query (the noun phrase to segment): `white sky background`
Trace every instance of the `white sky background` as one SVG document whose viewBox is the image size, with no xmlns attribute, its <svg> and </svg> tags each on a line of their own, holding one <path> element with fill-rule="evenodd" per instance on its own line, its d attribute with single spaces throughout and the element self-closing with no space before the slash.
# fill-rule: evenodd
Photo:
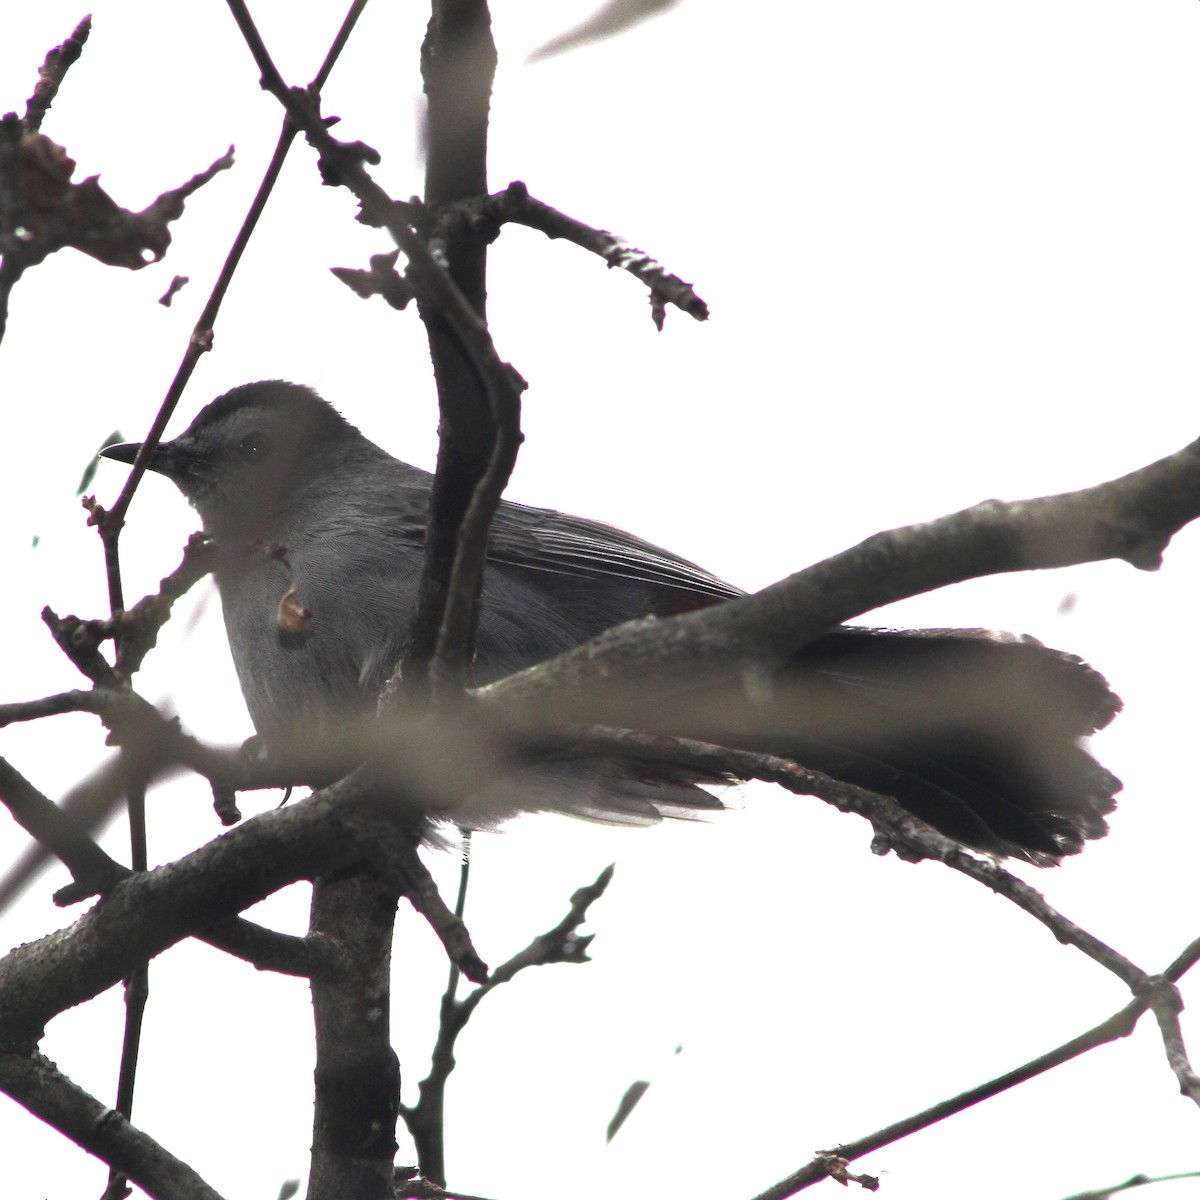
<svg viewBox="0 0 1200 1200">
<path fill-rule="evenodd" d="M 1200 305 L 1200 6 L 1182 1 L 690 1 L 618 40 L 528 67 L 527 53 L 590 11 L 590 2 L 494 0 L 501 63 L 492 122 L 492 188 L 523 178 L 537 197 L 630 239 L 695 284 L 714 312 L 705 326 L 673 311 L 657 335 L 641 287 L 573 247 L 509 228 L 492 251 L 489 305 L 499 351 L 527 377 L 526 445 L 509 495 L 621 524 L 753 589 L 894 524 L 935 517 L 988 497 L 1017 498 L 1094 484 L 1171 452 L 1195 437 Z M 746 1198 L 811 1157 L 1023 1062 L 1104 1018 L 1127 1000 L 1117 982 L 1010 906 L 941 868 L 873 858 L 868 826 L 811 800 L 755 786 L 742 810 L 709 825 L 616 831 L 543 816 L 479 840 L 468 921 L 484 958 L 495 964 L 561 917 L 571 891 L 616 859 L 615 883 L 593 912 L 594 964 L 534 971 L 488 1000 L 461 1042 L 447 1131 L 451 1186 L 506 1200 L 559 1196 Z M 123 205 L 138 209 L 236 143 L 238 163 L 191 198 L 164 263 L 132 275 L 64 251 L 17 285 L 0 365 L 5 461 L 0 496 L 6 670 L 0 700 L 29 698 L 79 682 L 38 621 L 40 607 L 104 614 L 103 556 L 72 493 L 88 457 L 115 425 L 133 439 L 147 429 L 277 136 L 280 120 L 223 5 L 95 0 L 93 36 L 43 127 Z M 1083 655 L 1108 675 L 1128 707 L 1096 749 L 1127 783 L 1110 837 L 1056 872 L 1025 872 L 1063 911 L 1147 969 L 1160 969 L 1195 935 L 1197 534 L 1184 533 L 1153 576 L 1114 564 L 971 583 L 895 606 L 872 622 L 1016 628 Z M 298 144 L 173 428 L 234 383 L 275 376 L 311 383 L 388 450 L 427 466 L 435 454 L 436 407 L 419 320 L 356 298 L 327 272 L 387 248 L 382 235 L 354 224 L 351 196 L 319 185 L 311 151 Z M 155 961 L 135 1119 L 230 1198 L 267 1200 L 304 1168 L 312 1108 L 307 990 L 188 943 Z M 1181 1098 L 1151 1028 L 855 1165 L 880 1176 L 890 1200 L 1063 1196 L 1130 1177 L 1195 1169 L 1199 1114 Z M 325 110 L 385 155 L 377 177 L 400 198 L 419 192 L 417 53 L 426 7 L 374 0 L 326 90 Z M 214 594 L 199 588 L 137 681 L 202 736 L 233 742 L 250 732 L 227 657 Z M 0 1099 L 5 1200 L 65 1200 L 102 1191 L 103 1168 Z M 396 1038 L 409 1090 L 421 1076 L 445 966 L 431 933 L 402 910 L 397 944 Z M 104 754 L 97 722 L 77 715 L 3 731 L 0 752 L 54 796 Z M 166 482 L 146 481 L 123 544 L 131 600 L 172 567 L 196 519 Z M 110 1100 L 121 1033 L 117 991 L 52 1023 L 44 1048 L 81 1085 Z M 42 58 L 83 13 L 56 0 L 10 15 L 0 47 L 0 109 L 23 106 Z M 308 81 L 342 17 L 342 4 L 259 3 L 254 15 L 286 78 Z M 151 797 L 151 858 L 166 862 L 219 832 L 205 787 L 194 780 Z M 51 870 L 0 929 L 6 947 L 74 918 L 49 904 L 65 873 Z M 654 1086 L 611 1147 L 602 1132 L 626 1084 L 645 1076 Z M 307 912 L 303 887 L 263 907 L 262 919 L 301 932 Z M 176 272 L 193 280 L 168 311 L 154 303 Z M 124 475 L 105 465 L 94 489 L 111 502 Z M 0 821 L 0 855 L 16 855 L 26 839 Z M 1200 1196 L 1191 1181 L 1159 1187 L 1155 1197 Z M 449 890 L 454 862 L 430 856 Z M 247 814 L 278 800 L 246 796 Z"/>
</svg>

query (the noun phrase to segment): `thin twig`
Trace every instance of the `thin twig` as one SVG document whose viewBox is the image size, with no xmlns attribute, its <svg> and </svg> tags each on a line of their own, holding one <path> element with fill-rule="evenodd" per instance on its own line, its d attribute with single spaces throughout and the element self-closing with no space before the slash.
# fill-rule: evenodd
<svg viewBox="0 0 1200 1200">
<path fill-rule="evenodd" d="M 1142 997 L 1134 1000 L 1088 1031 L 1019 1067 L 983 1084 L 959 1094 L 863 1137 L 820 1154 L 802 1168 L 755 1196 L 752 1200 L 782 1200 L 830 1176 L 830 1161 L 849 1162 L 917 1132 L 1076 1058 L 1089 1051 L 1129 1035 L 1149 1006 L 1148 997 Z M 1190 944 L 1163 972 L 1163 977 L 1175 983 L 1200 960 L 1200 943 L 1200 938 Z"/>
<path fill-rule="evenodd" d="M 1149 1176 L 1145 1174 L 1138 1174 L 1119 1184 L 1074 1194 L 1063 1200 L 1110 1200 L 1119 1193 L 1139 1187 L 1187 1178 L 1200 1178 L 1200 1171 L 1190 1171 L 1158 1176 Z"/>
<path fill-rule="evenodd" d="M 1061 943 L 1073 946 L 1122 980 L 1145 1009 L 1152 1010 L 1160 1026 L 1166 1057 L 1183 1093 L 1200 1106 L 1200 1084 L 1187 1056 L 1178 1017 L 1183 1003 L 1170 976 L 1150 974 L 1048 904 L 1042 895 L 992 859 L 975 855 L 901 807 L 892 797 L 874 793 L 807 769 L 787 759 L 768 754 L 739 751 L 686 739 L 649 737 L 624 731 L 592 730 L 578 742 L 580 753 L 594 755 L 598 749 L 609 749 L 630 757 L 701 767 L 712 773 L 773 782 L 797 794 L 814 795 L 843 811 L 867 817 L 876 831 L 875 852 L 894 851 L 906 861 L 935 860 L 979 882 L 1042 923 Z"/>
<path fill-rule="evenodd" d="M 612 233 L 591 227 L 532 197 L 523 181 L 514 181 L 503 191 L 486 198 L 485 209 L 497 223 L 515 222 L 540 231 L 551 239 L 562 238 L 602 258 L 610 267 L 626 271 L 645 284 L 658 302 L 652 311 L 661 315 L 665 304 L 672 304 L 698 321 L 707 320 L 709 307 L 695 292 L 692 285 L 670 272 L 650 256 Z M 661 316 L 655 321 L 661 331 L 663 324 Z"/>
<path fill-rule="evenodd" d="M 476 951 L 460 914 L 448 908 L 442 898 L 431 875 L 414 847 L 410 845 L 403 848 L 398 864 L 405 878 L 405 896 L 430 925 L 447 951 L 455 977 L 460 972 L 473 982 L 481 983 L 488 978 L 488 969 Z"/>
<path fill-rule="evenodd" d="M 525 183 L 515 180 L 504 191 L 486 196 L 475 196 L 438 208 L 432 218 L 431 249 L 453 243 L 456 233 L 486 244 L 495 239 L 504 224 L 517 223 L 538 230 L 550 238 L 567 240 L 604 260 L 610 268 L 619 268 L 634 276 L 650 290 L 657 327 L 662 330 L 665 307 L 669 303 L 701 322 L 710 316 L 706 302 L 697 295 L 693 287 L 648 255 L 614 234 L 587 225 L 530 196 Z M 332 267 L 333 274 L 363 298 L 378 294 L 395 309 L 403 310 L 414 297 L 413 286 L 396 269 L 397 251 L 371 256 L 369 271 Z"/>
<path fill-rule="evenodd" d="M 176 373 L 157 412 L 119 497 L 98 525 L 104 545 L 111 611 L 113 616 L 124 607 L 119 560 L 119 536 L 128 508 L 153 454 L 201 356 L 211 348 L 217 316 L 228 288 L 280 174 L 288 152 L 298 132 L 297 127 L 286 115 L 277 142 L 257 191 L 227 255 L 217 279 L 195 325 Z M 327 79 L 367 0 L 353 0 L 340 28 L 311 86 L 319 90 Z"/>
<path fill-rule="evenodd" d="M 104 705 L 103 699 L 96 691 L 77 689 L 32 700 L 11 702 L 0 705 L 0 729 L 9 724 L 41 719 L 45 717 L 77 712 L 97 713 Z"/>
<path fill-rule="evenodd" d="M 22 124 L 27 133 L 37 133 L 70 67 L 80 56 L 91 30 L 91 18 L 89 14 L 79 22 L 67 40 L 49 52 L 40 69 L 38 82 L 27 104 Z"/>
<path fill-rule="evenodd" d="M 116 1096 L 114 1109 L 128 1120 L 132 1118 L 143 1020 L 149 995 L 149 963 L 142 963 L 134 969 L 124 983 L 125 1016 Z M 106 1195 L 124 1195 L 123 1188 L 127 1178 L 125 1172 L 114 1166 L 110 1170 Z"/>
<path fill-rule="evenodd" d="M 445 1093 L 449 1077 L 455 1066 L 454 1050 L 458 1038 L 485 996 L 529 967 L 563 962 L 580 963 L 588 961 L 587 951 L 592 938 L 577 934 L 589 908 L 605 892 L 615 869 L 610 865 L 590 884 L 580 888 L 573 894 L 568 912 L 559 923 L 495 969 L 487 980 L 458 1002 L 448 993 L 442 999 L 438 1034 L 431 1055 L 430 1072 L 419 1085 L 419 1099 L 415 1105 L 400 1105 L 400 1114 L 417 1148 L 421 1171 L 429 1179 L 437 1180 L 445 1175 L 443 1142 Z"/>
<path fill-rule="evenodd" d="M 461 843 L 459 880 L 454 909 L 454 916 L 460 922 L 464 922 L 466 901 L 469 887 L 473 833 L 470 828 L 459 828 Z M 450 961 L 447 982 L 443 997 L 443 1003 L 451 1003 L 455 1001 L 462 972 L 455 961 Z"/>
</svg>

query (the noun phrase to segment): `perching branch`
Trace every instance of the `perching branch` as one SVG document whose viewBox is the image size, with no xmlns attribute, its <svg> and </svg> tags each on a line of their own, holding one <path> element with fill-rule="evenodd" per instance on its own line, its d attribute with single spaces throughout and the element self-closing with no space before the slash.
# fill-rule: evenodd
<svg viewBox="0 0 1200 1200">
<path fill-rule="evenodd" d="M 429 728 L 387 730 L 387 741 L 401 750 L 387 766 L 389 783 L 414 814 L 425 810 L 429 800 L 447 804 L 498 767 L 515 746 L 543 745 L 556 737 L 577 736 L 579 725 L 605 718 L 621 727 L 678 735 L 699 710 L 707 725 L 712 717 L 684 701 L 678 715 L 663 714 L 664 680 L 713 679 L 755 664 L 768 665 L 832 623 L 913 590 L 967 576 L 968 568 L 948 566 L 947 556 L 962 555 L 976 573 L 1080 561 L 1114 554 L 1119 546 L 1140 560 L 1139 546 L 1164 546 L 1172 533 L 1195 514 L 1198 501 L 1197 447 L 1106 485 L 1078 493 L 1010 505 L 993 504 L 924 525 L 884 534 L 750 597 L 669 620 L 633 622 L 560 657 L 479 691 L 480 743 L 473 749 L 460 722 L 442 743 Z M 1143 977 L 1116 959 L 1110 965 L 1138 987 Z M 994 887 L 999 877 L 970 858 L 980 881 Z M 896 846 L 906 826 L 903 818 L 893 831 Z M 674 684 L 666 689 L 678 701 L 682 694 Z M 1110 531 L 1098 541 L 1094 530 Z M 1103 950 L 1087 950 L 1103 960 Z"/>
<path fill-rule="evenodd" d="M 884 532 L 749 596 L 666 620 L 645 618 L 622 625 L 573 650 L 479 690 L 479 698 L 516 727 L 544 732 L 597 723 L 722 741 L 697 730 L 720 728 L 721 716 L 710 711 L 704 688 L 714 683 L 740 679 L 747 670 L 770 670 L 831 628 L 891 602 L 965 580 L 994 574 L 1061 567 L 1116 558 L 1144 570 L 1156 569 L 1172 536 L 1200 514 L 1200 444 L 1199 440 L 1168 457 L 1109 482 L 1075 492 L 1015 502 L 990 501 L 933 521 Z"/>
</svg>

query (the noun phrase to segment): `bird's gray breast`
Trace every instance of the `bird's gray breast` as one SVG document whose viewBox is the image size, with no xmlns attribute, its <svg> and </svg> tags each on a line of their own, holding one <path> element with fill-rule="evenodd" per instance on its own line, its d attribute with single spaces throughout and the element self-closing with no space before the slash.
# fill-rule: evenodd
<svg viewBox="0 0 1200 1200">
<path fill-rule="evenodd" d="M 242 691 L 256 729 L 269 743 L 286 737 L 320 735 L 341 719 L 353 719 L 365 711 L 400 655 L 415 602 L 421 562 L 420 549 L 390 540 L 382 548 L 362 532 L 337 531 L 290 537 L 282 557 L 270 557 L 263 549 L 252 549 L 217 577 L 227 634 Z"/>
</svg>

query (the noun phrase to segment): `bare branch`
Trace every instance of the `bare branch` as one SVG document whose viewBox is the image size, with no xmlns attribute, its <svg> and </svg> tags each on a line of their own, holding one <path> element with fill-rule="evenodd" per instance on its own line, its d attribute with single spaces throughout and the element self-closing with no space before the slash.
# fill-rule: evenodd
<svg viewBox="0 0 1200 1200">
<path fill-rule="evenodd" d="M 578 935 L 578 928 L 586 918 L 590 906 L 603 895 L 612 879 L 616 866 L 609 864 L 592 883 L 579 888 L 573 893 L 568 912 L 556 926 L 536 938 L 526 947 L 497 968 L 488 980 L 459 1002 L 464 1024 L 487 993 L 514 978 L 519 972 L 530 967 L 564 962 L 581 963 L 589 961 L 587 953 L 592 937 Z"/>
<path fill-rule="evenodd" d="M 258 816 L 168 866 L 126 878 L 109 890 L 104 900 L 66 930 L 16 948 L 0 959 L 0 1043 L 12 1047 L 33 1046 L 50 1017 L 95 995 L 128 976 L 135 967 L 185 937 L 236 914 L 289 883 L 352 861 L 357 853 L 355 839 L 342 822 L 342 811 L 365 796 L 361 783 L 348 779 L 289 807 Z"/>
<path fill-rule="evenodd" d="M 105 705 L 102 697 L 95 690 L 74 690 L 51 695 L 34 700 L 11 702 L 0 705 L 0 728 L 15 723 L 35 720 L 50 716 L 76 712 L 98 713 Z"/>
<path fill-rule="evenodd" d="M 18 823 L 47 851 L 57 857 L 68 869 L 77 883 L 85 886 L 93 893 L 105 890 L 128 875 L 128 870 L 112 859 L 66 814 L 4 759 L 0 759 L 0 798 Z M 5 906 L 10 896 L 4 893 L 0 898 L 0 911 Z"/>
<path fill-rule="evenodd" d="M 698 321 L 706 320 L 709 315 L 708 305 L 695 292 L 692 286 L 668 271 L 651 257 L 610 232 L 593 228 L 530 196 L 525 184 L 517 181 L 501 192 L 486 198 L 483 209 L 498 224 L 513 222 L 538 230 L 551 239 L 562 238 L 602 258 L 610 267 L 627 271 L 647 286 L 658 305 L 655 311 L 662 311 L 662 305 L 672 304 Z M 660 331 L 664 323 L 660 319 L 655 322 Z"/>
<path fill-rule="evenodd" d="M 395 1200 L 488 1200 L 490 1198 L 443 1188 L 423 1176 L 415 1167 L 396 1167 L 394 1175 Z"/>
<path fill-rule="evenodd" d="M 349 969 L 338 978 L 313 980 L 312 992 L 317 1042 L 316 1089 L 309 1194 L 314 1197 L 337 1197 L 341 1200 L 388 1195 L 396 1152 L 396 1111 L 399 1100 L 399 1064 L 390 1043 L 389 1001 L 392 933 L 397 897 L 395 889 L 367 870 L 324 876 L 315 880 L 309 933 L 332 939 L 346 957 Z"/>
<path fill-rule="evenodd" d="M 186 197 L 232 163 L 232 149 L 186 183 L 161 195 L 140 214 L 120 208 L 100 186 L 97 177 L 71 183 L 75 165 L 62 148 L 40 133 L 29 132 L 14 113 L 0 118 L 0 255 L 0 335 L 7 314 L 7 295 L 24 272 L 58 250 L 71 246 L 108 265 L 135 270 L 162 259 L 172 239 L 168 224 L 182 214 Z"/>
<path fill-rule="evenodd" d="M 431 500 L 431 516 L 407 682 L 414 685 L 432 662 L 431 677 L 458 686 L 464 678 L 474 634 L 474 606 L 482 574 L 487 527 L 519 445 L 519 397 L 525 382 L 497 354 L 482 314 L 482 292 L 468 296 L 460 288 L 462 263 L 453 278 L 412 227 L 413 205 L 398 205 L 371 177 L 363 165 L 380 161 L 377 152 L 361 143 L 342 143 L 329 134 L 311 92 L 286 87 L 242 0 L 227 1 L 262 74 L 262 86 L 277 97 L 320 155 L 319 166 L 325 183 L 346 185 L 360 201 L 365 222 L 386 228 L 409 261 L 409 276 L 429 326 L 441 401 L 442 442 Z M 459 51 L 482 69 L 488 60 L 487 5 L 476 1 L 437 10 L 430 31 L 441 52 L 426 49 L 425 61 L 441 73 L 449 61 L 460 63 Z M 439 139 L 431 134 L 429 199 L 434 205 L 486 190 L 481 186 L 468 191 L 449 160 L 443 172 L 434 168 Z M 474 94 L 486 97 L 491 77 L 462 71 L 444 77 L 458 88 L 469 78 Z M 478 113 L 464 118 L 455 136 L 473 140 L 486 131 L 486 107 L 481 124 Z M 466 273 L 481 282 L 481 265 Z M 467 171 L 472 182 L 481 165 Z M 437 331 L 446 323 L 446 337 Z"/>
<path fill-rule="evenodd" d="M 1154 1177 L 1143 1174 L 1138 1174 L 1119 1184 L 1075 1194 L 1063 1199 L 1065 1200 L 1110 1200 L 1119 1193 L 1139 1187 L 1181 1179 L 1200 1177 L 1200 1171 L 1190 1171 Z"/>
<path fill-rule="evenodd" d="M 228 920 L 197 933 L 195 938 L 243 960 L 258 969 L 297 977 L 330 979 L 344 975 L 349 966 L 342 947 L 327 938 L 314 935 L 298 937 L 262 927 L 241 917 Z"/>
<path fill-rule="evenodd" d="M 835 1150 L 821 1153 L 799 1170 L 755 1196 L 753 1200 L 782 1200 L 829 1177 L 828 1162 L 832 1156 L 844 1162 L 852 1161 L 932 1125 L 1074 1059 L 1093 1049 L 1129 1035 L 1150 1005 L 1149 997 L 1141 996 L 1093 1028 L 1021 1066 L 998 1077 L 866 1136 L 838 1146 Z M 1190 944 L 1163 972 L 1163 978 L 1175 983 L 1200 960 L 1200 939 Z"/>
<path fill-rule="evenodd" d="M 153 421 L 118 499 L 98 526 L 104 544 L 111 611 L 114 615 L 124 607 L 119 560 L 119 535 L 129 506 L 154 452 L 201 356 L 211 348 L 216 320 L 225 295 L 275 185 L 299 128 L 286 114 L 277 143 L 259 186 L 190 337 L 182 359 Z M 367 0 L 354 0 L 311 86 L 318 90 L 325 83 Z"/>
<path fill-rule="evenodd" d="M 156 645 L 157 635 L 170 616 L 173 604 L 201 579 L 216 567 L 220 552 L 217 546 L 200 533 L 195 533 L 188 539 L 180 565 L 160 581 L 158 592 L 145 596 L 129 610 L 118 614 L 113 619 L 117 648 L 115 671 L 121 679 L 128 680 L 136 673 L 145 657 Z"/>
<path fill-rule="evenodd" d="M 433 1048 L 429 1073 L 419 1086 L 419 1101 L 414 1105 L 400 1105 L 400 1114 L 416 1144 L 422 1171 L 430 1179 L 444 1178 L 443 1131 L 445 1092 L 449 1077 L 456 1064 L 454 1052 L 457 1039 L 486 995 L 528 967 L 562 962 L 581 963 L 588 961 L 587 950 L 592 938 L 578 935 L 578 928 L 586 918 L 587 910 L 603 893 L 611 880 L 614 868 L 609 865 L 593 883 L 577 890 L 573 895 L 568 913 L 555 927 L 534 939 L 530 944 L 497 968 L 488 979 L 458 1002 L 449 991 L 442 1002 L 438 1035 Z"/>
<path fill-rule="evenodd" d="M 37 133 L 70 67 L 80 56 L 91 30 L 91 19 L 90 14 L 81 20 L 67 40 L 49 52 L 40 69 L 38 82 L 26 105 L 23 126 L 27 133 Z"/>
<path fill-rule="evenodd" d="M 355 835 L 362 858 L 372 866 L 380 879 L 389 881 L 397 895 L 403 895 L 428 922 L 443 944 L 449 957 L 469 979 L 478 982 L 488 977 L 487 967 L 474 948 L 465 925 L 444 903 L 432 877 L 415 850 L 425 831 L 424 822 L 412 819 L 415 814 L 399 814 L 395 804 L 382 804 L 377 807 L 364 803 L 343 815 L 345 827 Z"/>
<path fill-rule="evenodd" d="M 426 920 L 442 942 L 454 967 L 472 982 L 483 983 L 488 977 L 487 966 L 475 950 L 464 922 L 444 902 L 431 875 L 413 847 L 409 846 L 403 852 L 399 864 L 406 880 L 405 896 L 413 906 Z"/>
<path fill-rule="evenodd" d="M 112 1109 L 106 1107 L 63 1075 L 51 1061 L 36 1053 L 28 1055 L 0 1050 L 0 1089 L 59 1132 L 136 1183 L 154 1200 L 221 1200 L 221 1196 L 186 1165 Z"/>
<path fill-rule="evenodd" d="M 886 531 L 754 594 L 666 620 L 644 619 L 627 623 L 578 648 L 479 690 L 478 696 L 502 718 L 532 733 L 595 723 L 726 741 L 719 733 L 726 718 L 712 711 L 707 688 L 716 683 L 743 680 L 746 672 L 770 670 L 829 629 L 880 606 L 970 578 L 1119 558 L 1140 569 L 1156 569 L 1172 536 L 1200 514 L 1200 440 L 1166 458 L 1104 484 L 1074 492 L 1010 503 L 991 501 L 927 523 Z"/>
</svg>

